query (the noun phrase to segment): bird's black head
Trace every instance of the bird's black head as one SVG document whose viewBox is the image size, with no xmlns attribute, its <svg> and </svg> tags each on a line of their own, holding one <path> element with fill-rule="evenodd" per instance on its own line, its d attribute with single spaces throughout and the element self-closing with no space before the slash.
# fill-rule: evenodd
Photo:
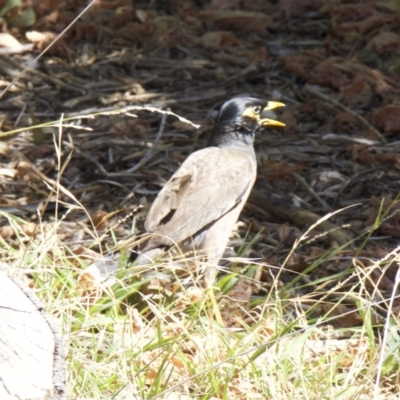
<svg viewBox="0 0 400 400">
<path fill-rule="evenodd" d="M 216 120 L 213 132 L 209 141 L 209 146 L 228 147 L 235 147 L 252 146 L 255 134 L 262 128 L 267 125 L 284 126 L 284 124 L 280 122 L 266 118 L 262 118 L 262 113 L 285 105 L 277 102 L 263 100 L 249 97 L 237 97 L 225 102 L 222 106 Z"/>
</svg>

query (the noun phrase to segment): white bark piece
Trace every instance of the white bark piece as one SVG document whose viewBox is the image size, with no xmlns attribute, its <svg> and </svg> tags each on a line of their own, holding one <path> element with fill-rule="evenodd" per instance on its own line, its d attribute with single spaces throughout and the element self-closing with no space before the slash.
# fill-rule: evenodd
<svg viewBox="0 0 400 400">
<path fill-rule="evenodd" d="M 0 267 L 0 400 L 61 400 L 65 398 L 65 388 L 64 357 L 61 339 L 56 328 L 48 316 L 43 312 L 43 307 L 34 295 L 26 288 L 16 280 L 8 276 L 5 269 Z"/>
</svg>

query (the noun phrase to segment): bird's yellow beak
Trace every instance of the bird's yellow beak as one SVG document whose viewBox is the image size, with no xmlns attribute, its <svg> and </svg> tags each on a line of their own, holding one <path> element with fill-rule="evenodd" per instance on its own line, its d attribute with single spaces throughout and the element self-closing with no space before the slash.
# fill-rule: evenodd
<svg viewBox="0 0 400 400">
<path fill-rule="evenodd" d="M 271 126 L 275 126 L 284 127 L 285 125 L 284 123 L 274 120 L 267 118 L 259 119 L 259 121 L 258 122 L 260 126 L 266 126 L 270 125 Z M 278 102 L 273 101 L 269 101 L 266 107 L 264 108 L 263 112 L 272 110 L 280 107 L 284 107 L 286 105 L 285 104 Z"/>
</svg>

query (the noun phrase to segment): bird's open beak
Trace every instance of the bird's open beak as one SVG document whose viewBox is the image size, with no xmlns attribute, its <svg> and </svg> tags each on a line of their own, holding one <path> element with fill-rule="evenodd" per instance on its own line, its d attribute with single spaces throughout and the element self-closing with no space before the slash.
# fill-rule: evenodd
<svg viewBox="0 0 400 400">
<path fill-rule="evenodd" d="M 283 127 L 286 125 L 283 123 L 272 119 L 266 118 L 264 118 L 259 120 L 259 122 L 258 122 L 260 126 L 267 126 L 269 125 Z M 273 101 L 269 101 L 267 105 L 264 109 L 263 112 L 269 111 L 280 107 L 284 107 L 286 105 L 285 104 L 278 102 Z"/>
</svg>

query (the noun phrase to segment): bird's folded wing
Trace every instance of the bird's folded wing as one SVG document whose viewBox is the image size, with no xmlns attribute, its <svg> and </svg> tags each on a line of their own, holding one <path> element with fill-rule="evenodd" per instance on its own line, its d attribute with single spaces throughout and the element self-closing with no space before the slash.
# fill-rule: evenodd
<svg viewBox="0 0 400 400">
<path fill-rule="evenodd" d="M 160 245 L 162 241 L 163 234 L 176 244 L 190 237 L 237 206 L 242 206 L 254 183 L 256 172 L 255 160 L 244 152 L 211 147 L 198 151 L 189 156 L 161 191 L 153 204 L 146 220 L 145 227 L 147 231 L 160 235 Z"/>
</svg>

